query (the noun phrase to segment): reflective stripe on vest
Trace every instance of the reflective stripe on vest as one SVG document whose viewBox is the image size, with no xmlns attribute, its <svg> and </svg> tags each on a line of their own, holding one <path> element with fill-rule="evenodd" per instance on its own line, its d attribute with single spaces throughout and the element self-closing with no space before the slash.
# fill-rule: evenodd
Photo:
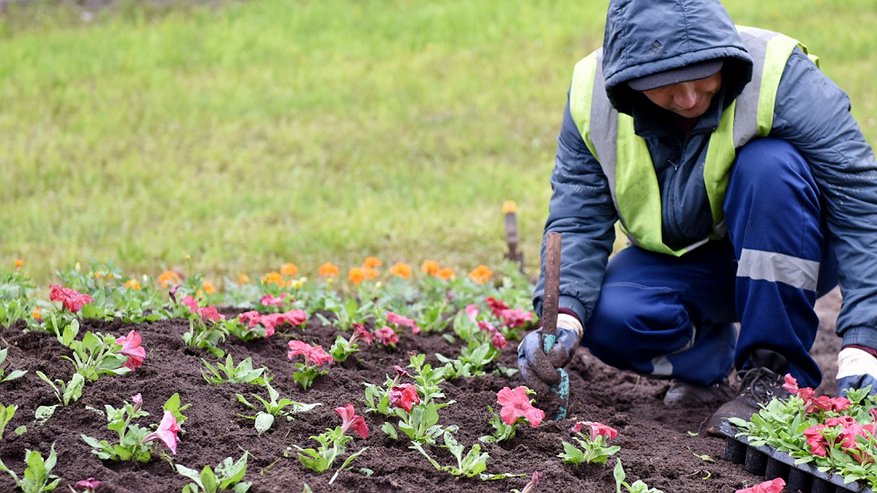
<svg viewBox="0 0 877 493">
<path fill-rule="evenodd" d="M 599 162 L 609 184 L 610 191 L 624 231 L 634 244 L 652 251 L 680 256 L 712 238 L 724 236 L 724 229 L 722 204 L 737 149 L 756 137 L 767 136 L 773 124 L 774 105 L 779 83 L 787 61 L 796 45 L 807 53 L 806 47 L 796 40 L 782 34 L 761 29 L 738 26 L 739 33 L 754 63 L 752 80 L 735 100 L 723 113 L 717 129 L 711 134 L 706 154 L 703 177 L 713 220 L 713 234 L 682 249 L 674 250 L 663 243 L 661 196 L 655 169 L 645 140 L 635 134 L 632 116 L 617 113 L 606 96 L 601 64 L 602 50 L 596 51 L 576 64 L 570 89 L 570 111 L 587 147 Z"/>
</svg>

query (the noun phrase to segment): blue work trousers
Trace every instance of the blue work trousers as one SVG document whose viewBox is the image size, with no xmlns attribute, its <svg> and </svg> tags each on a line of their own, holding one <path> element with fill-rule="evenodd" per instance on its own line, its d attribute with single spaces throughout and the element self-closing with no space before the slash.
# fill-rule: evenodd
<svg viewBox="0 0 877 493">
<path fill-rule="evenodd" d="M 777 139 L 756 139 L 738 151 L 723 205 L 728 234 L 725 240 L 711 241 L 679 257 L 651 252 L 631 245 L 611 258 L 599 299 L 585 330 L 583 344 L 599 359 L 612 366 L 654 376 L 672 378 L 700 385 L 711 385 L 727 378 L 732 366 L 742 370 L 750 366 L 749 355 L 756 349 L 770 349 L 785 357 L 789 366 L 784 370 L 796 377 L 801 386 L 817 387 L 821 381 L 821 372 L 809 353 L 818 329 L 818 319 L 813 308 L 817 297 L 831 290 L 837 283 L 836 263 L 826 247 L 820 209 L 820 194 L 806 161 L 792 145 Z M 738 332 L 733 322 L 740 322 Z"/>
</svg>

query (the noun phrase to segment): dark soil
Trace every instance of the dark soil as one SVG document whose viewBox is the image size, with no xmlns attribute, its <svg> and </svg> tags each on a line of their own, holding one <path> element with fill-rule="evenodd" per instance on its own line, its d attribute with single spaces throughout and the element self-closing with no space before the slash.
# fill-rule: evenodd
<svg viewBox="0 0 877 493">
<path fill-rule="evenodd" d="M 434 469 L 418 452 L 409 449 L 407 440 L 391 441 L 380 431 L 382 421 L 378 415 L 365 415 L 372 434 L 365 440 L 355 439 L 353 447 L 371 447 L 330 486 L 331 471 L 320 475 L 303 468 L 294 455 L 283 459 L 283 451 L 294 444 L 310 448 L 316 444 L 308 438 L 340 423 L 333 408 L 349 402 L 363 412 L 363 382 L 382 385 L 395 364 L 407 366 L 409 352 L 432 354 L 450 352 L 450 345 L 439 335 L 403 335 L 396 352 L 370 347 L 337 366 L 305 393 L 292 380 L 292 363 L 286 358 L 286 340 L 293 337 L 328 347 L 335 338 L 335 329 L 321 326 L 313 316 L 305 331 L 280 332 L 270 339 L 247 343 L 231 339 L 222 346 L 238 361 L 251 355 L 256 366 L 268 366 L 280 393 L 297 401 L 324 405 L 291 421 L 278 420 L 272 429 L 258 437 L 251 422 L 238 416 L 246 410 L 236 402 L 235 394 L 260 391 L 253 385 L 211 385 L 202 380 L 200 358 L 215 359 L 184 347 L 180 336 L 188 327 L 183 321 L 167 321 L 134 327 L 116 323 L 86 322 L 83 329 L 122 335 L 134 328 L 141 332 L 147 356 L 144 366 L 124 377 L 105 377 L 86 387 L 83 397 L 40 426 L 32 421 L 37 406 L 56 404 L 53 394 L 35 374 L 38 369 L 55 378 L 68 378 L 72 367 L 58 357 L 64 350 L 53 337 L 43 333 L 23 333 L 19 324 L 0 332 L 2 347 L 9 346 L 8 366 L 29 371 L 23 378 L 0 385 L 0 403 L 20 406 L 0 445 L 0 459 L 20 474 L 26 449 L 40 450 L 45 456 L 53 442 L 60 458 L 54 472 L 63 477 L 62 488 L 92 476 L 104 482 L 103 492 L 178 492 L 187 481 L 157 456 L 147 464 L 102 462 L 91 453 L 79 434 L 110 439 L 104 418 L 88 408 L 103 408 L 104 404 L 119 406 L 137 392 L 142 393 L 145 409 L 152 414 L 142 424 L 158 423 L 163 402 L 177 391 L 185 403 L 192 403 L 175 461 L 195 469 L 220 463 L 225 457 L 239 458 L 245 449 L 253 455 L 246 475 L 255 492 L 302 492 L 305 482 L 316 492 L 503 492 L 523 488 L 533 470 L 543 474 L 538 492 L 615 492 L 611 458 L 607 465 L 567 466 L 556 457 L 575 420 L 600 421 L 618 429 L 622 460 L 630 482 L 639 479 L 668 493 L 732 492 L 764 480 L 723 459 L 724 441 L 717 438 L 691 436 L 714 409 L 666 409 L 660 401 L 669 384 L 607 367 L 583 351 L 571 366 L 571 417 L 561 422 L 547 421 L 536 429 L 524 425 L 510 443 L 486 446 L 489 473 L 520 473 L 528 476 L 491 482 L 457 478 Z M 461 425 L 457 437 L 467 448 L 491 430 L 486 406 L 496 406 L 496 392 L 505 386 L 523 385 L 519 378 L 493 375 L 445 383 L 444 392 L 455 403 L 442 410 L 440 423 Z M 840 300 L 836 291 L 820 300 L 818 307 L 822 323 L 813 354 L 826 372 L 824 391 L 831 393 L 839 341 L 833 331 Z M 502 354 L 501 366 L 515 367 L 515 344 L 510 344 Z M 429 447 L 438 461 L 449 465 L 453 459 L 443 448 Z M 5 474 L 0 479 L 0 491 L 13 491 L 14 484 Z M 11 431 L 23 424 L 29 430 L 20 437 Z M 359 468 L 374 471 L 368 477 Z"/>
</svg>

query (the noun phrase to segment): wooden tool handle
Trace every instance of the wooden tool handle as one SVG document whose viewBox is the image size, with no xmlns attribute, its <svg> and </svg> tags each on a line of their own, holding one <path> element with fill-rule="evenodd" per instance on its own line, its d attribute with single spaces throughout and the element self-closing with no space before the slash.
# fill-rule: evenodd
<svg viewBox="0 0 877 493">
<path fill-rule="evenodd" d="M 544 279 L 544 292 L 542 308 L 542 334 L 555 334 L 558 314 L 559 290 L 560 265 L 561 249 L 561 234 L 556 232 L 549 232 L 546 239 L 546 249 Z"/>
</svg>

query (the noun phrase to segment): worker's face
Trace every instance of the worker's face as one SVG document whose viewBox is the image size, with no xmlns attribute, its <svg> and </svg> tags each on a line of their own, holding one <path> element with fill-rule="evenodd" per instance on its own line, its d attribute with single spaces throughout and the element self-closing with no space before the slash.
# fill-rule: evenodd
<svg viewBox="0 0 877 493">
<path fill-rule="evenodd" d="M 644 91 L 645 96 L 651 101 L 658 106 L 686 118 L 696 118 L 704 114 L 710 106 L 712 99 L 721 87 L 721 70 L 715 74 L 705 78 L 692 81 L 682 82 Z"/>
</svg>

